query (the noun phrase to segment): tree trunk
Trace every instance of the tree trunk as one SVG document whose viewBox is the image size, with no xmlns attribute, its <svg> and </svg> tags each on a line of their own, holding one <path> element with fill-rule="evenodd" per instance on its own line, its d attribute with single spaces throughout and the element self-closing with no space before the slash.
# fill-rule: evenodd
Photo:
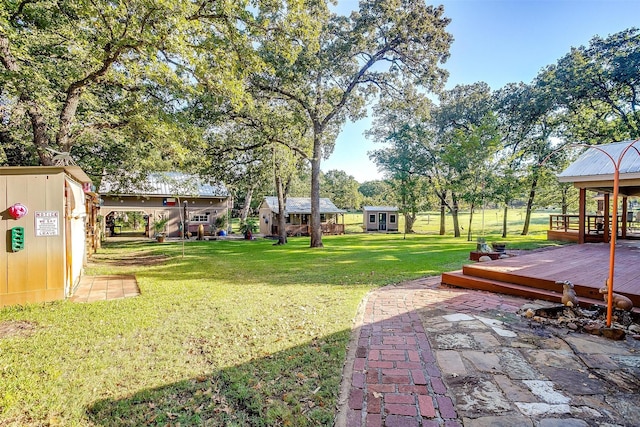
<svg viewBox="0 0 640 427">
<path fill-rule="evenodd" d="M 440 220 L 439 235 L 445 235 L 446 231 L 446 206 L 445 195 L 437 192 L 437 196 L 439 197 L 440 201 Z"/>
<path fill-rule="evenodd" d="M 527 202 L 526 213 L 523 229 L 521 235 L 528 235 L 531 216 L 532 209 L 536 192 L 537 183 L 538 179 L 538 173 L 536 172 L 533 177 L 530 190 L 529 197 Z"/>
<path fill-rule="evenodd" d="M 244 204 L 242 205 L 242 209 L 240 212 L 240 221 L 244 222 L 245 220 L 246 222 L 248 215 L 249 217 L 249 210 L 251 210 L 251 199 L 253 199 L 253 190 L 254 186 L 252 186 L 247 189 L 247 191 L 244 196 Z"/>
<path fill-rule="evenodd" d="M 275 178 L 278 202 L 278 240 L 277 245 L 283 245 L 287 243 L 286 216 L 285 218 L 286 207 L 286 203 L 287 191 L 283 187 L 282 182 L 282 178 L 277 170 Z"/>
<path fill-rule="evenodd" d="M 406 212 L 405 215 L 405 233 L 409 234 L 414 233 L 413 228 L 416 219 L 416 215 L 414 212 L 408 213 L 410 212 Z"/>
<path fill-rule="evenodd" d="M 474 211 L 475 204 L 473 202 L 471 205 L 470 211 L 469 222 L 468 226 L 467 239 L 468 241 L 472 241 L 472 223 Z"/>
<path fill-rule="evenodd" d="M 570 187 L 566 186 L 562 186 L 561 195 L 562 193 L 561 206 L 562 214 L 567 216 L 568 208 L 568 191 Z"/>
<path fill-rule="evenodd" d="M 255 185 L 252 185 L 252 186 L 248 188 L 246 193 L 245 195 L 243 207 L 240 213 L 240 218 L 241 222 L 245 222 L 247 218 L 250 210 L 250 206 L 252 201 L 252 196 L 254 191 Z"/>
<path fill-rule="evenodd" d="M 508 208 L 508 204 L 509 203 L 505 202 L 503 214 L 503 227 L 502 238 L 506 238 L 507 236 L 507 218 Z"/>
<path fill-rule="evenodd" d="M 75 117 L 80 100 L 85 88 L 85 83 L 78 82 L 71 85 L 67 92 L 67 98 L 59 117 L 59 129 L 56 136 L 56 141 L 61 150 L 65 152 L 70 152 L 71 148 L 71 142 L 70 137 L 72 124 Z"/>
<path fill-rule="evenodd" d="M 416 212 L 409 212 L 406 207 L 407 205 L 407 196 L 403 190 L 402 197 L 402 206 L 404 206 L 404 210 L 405 226 L 404 230 L 405 234 L 409 234 L 414 232 L 413 230 L 413 226 L 415 222 L 416 218 Z"/>
<path fill-rule="evenodd" d="M 451 211 L 452 215 L 454 230 L 454 237 L 461 237 L 460 228 L 458 214 L 459 208 L 458 201 L 456 196 L 453 192 L 452 195 L 452 207 Z"/>
<path fill-rule="evenodd" d="M 311 239 L 310 246 L 312 248 L 319 248 L 323 247 L 322 239 L 321 218 L 319 210 L 320 186 L 319 180 L 320 176 L 320 168 L 322 153 L 321 133 L 318 125 L 314 125 L 314 133 L 313 156 L 311 160 L 311 226 L 310 235 Z"/>
</svg>

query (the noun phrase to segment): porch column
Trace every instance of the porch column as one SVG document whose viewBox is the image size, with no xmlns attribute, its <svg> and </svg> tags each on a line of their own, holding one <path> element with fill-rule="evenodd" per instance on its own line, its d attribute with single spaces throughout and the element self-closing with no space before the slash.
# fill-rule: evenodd
<svg viewBox="0 0 640 427">
<path fill-rule="evenodd" d="M 603 232 L 604 234 L 603 238 L 605 243 L 610 243 L 610 197 L 609 193 L 604 193 L 604 228 Z M 618 219 L 613 219 L 616 220 Z"/>
<path fill-rule="evenodd" d="M 627 235 L 627 197 L 623 195 L 622 199 L 622 203 L 621 232 L 621 237 L 622 239 L 626 239 Z"/>
<path fill-rule="evenodd" d="M 578 233 L 578 244 L 585 244 L 586 215 L 586 188 L 579 188 L 579 210 Z"/>
</svg>

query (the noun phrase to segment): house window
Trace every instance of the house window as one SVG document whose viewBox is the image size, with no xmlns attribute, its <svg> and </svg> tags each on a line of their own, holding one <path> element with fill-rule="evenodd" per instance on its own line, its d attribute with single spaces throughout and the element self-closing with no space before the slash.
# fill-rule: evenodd
<svg viewBox="0 0 640 427">
<path fill-rule="evenodd" d="M 390 214 L 390 220 L 389 218 L 390 223 L 396 223 L 396 215 L 394 214 Z"/>
<path fill-rule="evenodd" d="M 375 223 L 376 221 L 376 215 L 374 214 L 370 214 L 369 217 L 369 222 L 371 223 Z"/>
<path fill-rule="evenodd" d="M 192 214 L 191 217 L 190 221 L 193 222 L 209 223 L 209 216 L 211 216 L 207 213 L 205 214 Z"/>
<path fill-rule="evenodd" d="M 326 222 L 326 214 L 321 214 L 320 217 L 321 217 L 321 221 L 322 223 Z"/>
</svg>

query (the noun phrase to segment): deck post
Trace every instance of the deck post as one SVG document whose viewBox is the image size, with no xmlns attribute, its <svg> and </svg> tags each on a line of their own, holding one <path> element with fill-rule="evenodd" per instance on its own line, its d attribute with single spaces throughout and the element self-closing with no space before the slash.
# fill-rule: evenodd
<svg viewBox="0 0 640 427">
<path fill-rule="evenodd" d="M 623 195 L 622 200 L 622 206 L 621 227 L 621 237 L 622 239 L 626 239 L 627 235 L 627 216 L 628 212 L 627 207 L 627 197 Z"/>
<path fill-rule="evenodd" d="M 579 188 L 579 212 L 578 235 L 578 244 L 585 244 L 585 236 L 586 214 L 586 188 Z"/>
<path fill-rule="evenodd" d="M 603 233 L 604 233 L 603 237 L 605 243 L 609 243 L 611 235 L 610 232 L 610 228 L 612 223 L 610 215 L 610 197 L 609 193 L 604 193 L 604 229 Z M 617 217 L 616 219 L 613 221 L 617 221 Z"/>
</svg>

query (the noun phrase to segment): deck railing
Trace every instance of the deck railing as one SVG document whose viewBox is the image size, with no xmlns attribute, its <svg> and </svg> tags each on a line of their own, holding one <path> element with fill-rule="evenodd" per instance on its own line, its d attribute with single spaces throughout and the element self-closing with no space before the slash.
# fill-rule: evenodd
<svg viewBox="0 0 640 427">
<path fill-rule="evenodd" d="M 328 223 L 322 223 L 321 226 L 323 235 L 324 234 L 333 234 L 335 235 L 340 234 L 344 234 L 344 225 L 342 224 Z"/>
<path fill-rule="evenodd" d="M 579 231 L 579 215 L 550 215 L 549 218 L 550 221 L 549 226 L 549 230 L 562 231 Z"/>
<path fill-rule="evenodd" d="M 310 226 L 305 224 L 299 225 L 292 225 L 290 224 L 286 226 L 287 234 L 289 236 L 298 236 L 305 235 L 305 236 L 310 234 Z M 333 234 L 344 234 L 345 228 L 343 224 L 325 223 L 321 223 L 322 234 L 326 235 Z M 278 226 L 274 225 L 272 228 L 272 233 L 277 236 L 278 233 Z"/>
<path fill-rule="evenodd" d="M 579 232 L 579 215 L 550 215 L 549 230 L 555 231 L 574 232 Z M 586 215 L 585 234 L 604 234 L 604 229 L 605 217 L 602 215 Z M 621 230 L 622 226 L 622 216 L 618 216 L 618 230 Z M 635 224 L 636 223 L 627 222 L 628 229 L 633 229 Z M 610 222 L 609 223 L 609 229 L 611 229 Z"/>
</svg>

